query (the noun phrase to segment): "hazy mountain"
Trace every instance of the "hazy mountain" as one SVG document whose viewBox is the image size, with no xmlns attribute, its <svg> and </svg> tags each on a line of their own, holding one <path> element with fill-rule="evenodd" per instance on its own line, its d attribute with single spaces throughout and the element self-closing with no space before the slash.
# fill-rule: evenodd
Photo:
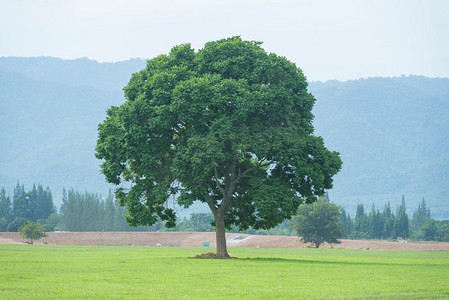
<svg viewBox="0 0 449 300">
<path fill-rule="evenodd" d="M 314 110 L 316 134 L 323 136 L 327 146 L 331 149 L 340 152 L 344 162 L 342 170 L 335 178 L 334 188 L 330 193 L 330 199 L 354 211 L 356 203 L 365 203 L 365 209 L 371 209 L 372 202 L 381 207 L 390 200 L 394 208 L 400 201 L 403 193 L 410 209 L 415 208 L 423 197 L 432 209 L 432 216 L 449 217 L 449 79 L 431 79 L 423 77 L 414 76 L 395 78 L 375 78 L 344 82 L 311 83 L 309 87 L 317 100 Z"/>
<path fill-rule="evenodd" d="M 380 208 L 389 200 L 394 208 L 404 194 L 410 211 L 415 208 L 424 196 L 435 217 L 449 217 L 448 195 L 449 191 L 449 79 L 432 79 L 416 76 L 396 78 L 379 78 L 342 82 L 335 81 L 310 83 L 310 90 L 317 100 L 314 110 L 316 134 L 324 137 L 327 147 L 340 153 L 344 162 L 342 171 L 335 178 L 334 189 L 329 192 L 331 200 L 353 212 L 357 203 L 364 203 L 369 210 L 373 201 Z M 0 185 L 4 187 L 11 193 L 18 180 L 30 189 L 33 183 L 40 183 L 53 189 L 55 202 L 59 203 L 62 187 L 98 192 L 104 195 L 110 187 L 99 172 L 99 161 L 94 157 L 97 134 L 97 125 L 105 118 L 107 109 L 112 105 L 118 105 L 124 101 L 122 89 L 127 83 L 132 73 L 145 67 L 145 61 L 137 59 L 116 63 L 100 63 L 86 59 L 68 60 L 47 57 L 29 58 L 8 58 L 2 57 L 0 63 Z"/>
<path fill-rule="evenodd" d="M 44 57 L 40 58 L 0 58 L 0 147 L 1 151 L 0 164 L 0 186 L 5 186 L 11 192 L 18 180 L 30 189 L 33 183 L 41 183 L 50 187 L 54 193 L 54 202 L 59 203 L 62 187 L 101 193 L 105 196 L 110 186 L 99 172 L 99 161 L 94 156 L 98 125 L 105 118 L 107 109 L 112 105 L 118 105 L 124 101 L 122 89 L 127 83 L 132 73 L 142 69 L 145 65 L 144 60 L 133 60 L 117 63 L 99 63 L 85 59 L 73 60 L 68 61 L 54 58 Z"/>
</svg>

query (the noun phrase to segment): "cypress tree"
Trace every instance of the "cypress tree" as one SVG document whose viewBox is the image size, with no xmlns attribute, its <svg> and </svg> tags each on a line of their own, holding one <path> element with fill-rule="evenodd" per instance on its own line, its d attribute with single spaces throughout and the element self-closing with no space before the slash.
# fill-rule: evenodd
<svg viewBox="0 0 449 300">
<path fill-rule="evenodd" d="M 11 200 L 9 196 L 6 196 L 6 192 L 4 188 L 2 187 L 0 191 L 0 219 L 2 218 L 8 221 L 11 219 Z"/>
<path fill-rule="evenodd" d="M 27 197 L 28 213 L 27 220 L 29 220 L 35 222 L 38 218 L 38 192 L 35 184 L 33 184 L 33 187 L 31 191 L 27 192 Z"/>
<path fill-rule="evenodd" d="M 13 214 L 14 218 L 21 218 L 28 219 L 28 218 L 30 214 L 27 196 L 24 189 L 24 186 L 17 183 L 17 184 L 14 190 L 13 197 Z"/>
<path fill-rule="evenodd" d="M 382 238 L 388 239 L 389 238 L 393 236 L 393 227 L 395 218 L 392 212 L 391 211 L 390 202 L 388 202 L 385 206 L 384 210 L 381 217 L 382 219 L 383 229 Z"/>
<path fill-rule="evenodd" d="M 379 211 L 375 209 L 374 203 L 373 202 L 371 211 L 369 215 L 368 216 L 368 228 L 369 238 L 375 239 L 379 239 L 382 238 L 383 230 L 383 224 L 381 219 L 381 215 Z"/>
<path fill-rule="evenodd" d="M 115 215 L 115 207 L 112 193 L 110 190 L 107 199 L 106 197 L 104 208 L 104 229 L 107 231 L 114 231 L 115 229 L 114 219 Z"/>
<path fill-rule="evenodd" d="M 400 205 L 397 210 L 397 214 L 393 226 L 394 238 L 401 237 L 405 239 L 409 237 L 409 221 L 408 216 L 406 213 L 406 209 L 404 196 L 402 196 L 402 200 Z"/>
<path fill-rule="evenodd" d="M 363 204 L 358 204 L 360 205 L 357 205 L 356 215 L 354 221 L 354 223 L 353 234 L 355 238 L 367 238 L 368 236 L 367 231 L 366 220 L 367 218 L 365 213 Z"/>
<path fill-rule="evenodd" d="M 350 236 L 353 232 L 353 221 L 348 213 L 342 208 L 342 213 L 341 224 L 343 225 L 345 232 L 345 236 L 346 238 Z"/>
<path fill-rule="evenodd" d="M 425 224 L 427 220 L 431 218 L 430 214 L 430 210 L 426 205 L 425 199 L 423 198 L 421 203 L 418 206 L 417 210 L 414 211 L 411 223 L 411 228 L 412 232 L 416 232 Z"/>
</svg>

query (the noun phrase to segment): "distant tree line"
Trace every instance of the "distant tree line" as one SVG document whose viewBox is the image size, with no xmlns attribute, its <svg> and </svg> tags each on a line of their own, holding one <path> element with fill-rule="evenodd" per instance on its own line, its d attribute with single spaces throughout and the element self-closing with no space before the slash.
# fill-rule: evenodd
<svg viewBox="0 0 449 300">
<path fill-rule="evenodd" d="M 111 191 L 104 201 L 98 194 L 86 192 L 80 192 L 72 189 L 67 191 L 63 188 L 63 197 L 59 215 L 60 219 L 58 226 L 59 230 L 70 231 L 156 231 L 164 225 L 160 222 L 152 226 L 145 226 L 131 227 L 127 224 L 126 219 L 127 212 L 125 208 L 120 206 L 114 198 Z"/>
<path fill-rule="evenodd" d="M 41 184 L 36 185 L 29 191 L 25 191 L 24 185 L 16 184 L 12 198 L 7 194 L 4 188 L 0 188 L 0 231 L 9 231 L 16 232 L 29 222 L 35 222 L 42 225 L 46 231 L 145 231 L 155 231 L 164 225 L 160 222 L 150 227 L 146 226 L 130 227 L 125 220 L 126 209 L 118 205 L 110 192 L 106 199 L 102 200 L 101 196 L 93 193 L 83 192 L 76 191 L 72 189 L 67 191 L 63 188 L 63 195 L 62 204 L 59 213 L 53 203 L 52 194 L 49 188 L 44 189 Z"/>
<path fill-rule="evenodd" d="M 33 185 L 32 189 L 26 192 L 24 186 L 17 183 L 13 193 L 12 202 L 10 196 L 6 194 L 5 188 L 1 188 L 0 193 L 0 231 L 17 231 L 29 221 L 35 222 L 46 223 L 56 213 L 56 209 L 53 203 L 52 194 L 49 188 L 44 189 L 42 185 Z"/>
<path fill-rule="evenodd" d="M 394 240 L 400 238 L 405 239 L 429 241 L 442 241 L 449 242 L 449 220 L 435 220 L 431 218 L 430 210 L 423 199 L 414 212 L 411 219 L 407 214 L 404 196 L 398 208 L 393 212 L 389 203 L 387 203 L 382 212 L 375 208 L 374 203 L 370 212 L 365 211 L 363 204 L 358 204 L 355 218 L 351 218 L 349 214 L 342 209 L 341 220 L 345 233 L 343 238 L 358 239 L 389 239 Z M 192 213 L 190 217 L 186 217 L 177 222 L 177 227 L 168 230 L 173 231 L 213 231 L 213 217 L 211 213 Z M 239 228 L 233 228 L 232 232 L 238 232 L 251 234 L 268 235 L 296 235 L 295 229 L 296 227 L 293 221 L 285 220 L 284 222 L 269 230 L 255 230 L 251 228 L 242 232 Z M 166 230 L 161 222 L 158 229 L 162 231 Z M 329 198 L 325 199 L 329 202 Z"/>
<path fill-rule="evenodd" d="M 176 227 L 168 229 L 164 227 L 162 223 L 160 225 L 159 231 L 191 231 L 206 232 L 210 232 L 214 231 L 214 225 L 213 223 L 214 219 L 212 213 L 191 213 L 189 217 L 185 217 L 177 222 Z M 242 233 L 260 235 L 291 235 L 295 232 L 293 230 L 289 225 L 289 220 L 283 220 L 285 221 L 272 228 L 268 230 L 260 229 L 255 229 L 251 227 L 246 230 L 242 230 L 238 227 L 234 227 L 228 232 L 237 233 Z"/>
<path fill-rule="evenodd" d="M 62 202 L 59 214 L 53 203 L 52 194 L 49 187 L 45 188 L 40 184 L 34 185 L 30 191 L 25 191 L 24 186 L 17 183 L 12 198 L 6 192 L 4 188 L 0 188 L 0 231 L 17 231 L 29 221 L 39 223 L 48 231 L 60 230 L 65 231 L 195 231 L 206 232 L 214 230 L 212 213 L 193 213 L 189 216 L 178 220 L 175 228 L 166 228 L 163 221 L 159 221 L 151 226 L 130 227 L 126 221 L 127 210 L 119 205 L 110 192 L 104 201 L 98 194 L 64 189 Z M 371 211 L 366 212 L 363 204 L 358 204 L 354 219 L 348 213 L 343 210 L 341 222 L 345 230 L 344 238 L 357 239 L 395 239 L 399 238 L 417 240 L 449 242 L 449 220 L 435 220 L 431 218 L 431 213 L 424 199 L 415 210 L 411 219 L 407 216 L 404 196 L 394 214 L 388 202 L 382 211 L 372 206 Z M 250 228 L 244 231 L 237 227 L 229 231 L 263 235 L 296 235 L 289 220 L 285 220 L 284 222 L 269 230 L 257 230 Z"/>
<path fill-rule="evenodd" d="M 146 226 L 130 227 L 126 221 L 127 210 L 118 204 L 111 191 L 104 201 L 99 194 L 63 189 L 63 196 L 59 214 L 53 203 L 51 191 L 48 187 L 44 190 L 40 184 L 26 193 L 24 186 L 18 183 L 14 190 L 13 202 L 2 187 L 0 191 L 0 231 L 17 231 L 29 221 L 36 222 L 44 226 L 45 231 L 158 231 L 198 231 L 203 232 L 214 231 L 212 213 L 193 213 L 189 216 L 178 220 L 175 228 L 166 228 L 164 222 L 159 220 L 153 226 Z M 289 235 L 293 232 L 288 225 L 288 219 L 284 222 L 269 230 L 257 230 L 250 228 L 244 233 L 255 234 Z M 235 227 L 229 232 L 241 232 L 239 228 Z"/>
<path fill-rule="evenodd" d="M 422 201 L 414 212 L 411 219 L 407 216 L 404 196 L 401 203 L 397 208 L 394 214 L 388 202 L 382 211 L 378 211 L 373 204 L 370 213 L 365 211 L 363 204 L 358 204 L 354 220 L 348 213 L 343 212 L 341 221 L 345 230 L 345 238 L 356 239 L 396 239 L 400 238 L 405 239 L 432 241 L 444 241 L 449 242 L 449 220 L 438 221 L 431 218 L 430 211 L 423 198 Z"/>
</svg>

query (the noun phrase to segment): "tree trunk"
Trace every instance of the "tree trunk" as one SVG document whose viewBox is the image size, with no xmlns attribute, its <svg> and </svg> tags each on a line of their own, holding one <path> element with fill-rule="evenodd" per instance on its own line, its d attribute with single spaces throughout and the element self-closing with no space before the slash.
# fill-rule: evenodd
<svg viewBox="0 0 449 300">
<path fill-rule="evenodd" d="M 315 248 L 319 248 L 320 244 L 322 243 L 318 242 L 315 242 Z"/>
<path fill-rule="evenodd" d="M 224 215 L 218 214 L 216 214 L 215 217 L 216 237 L 216 253 L 217 257 L 228 258 L 230 257 L 227 251 L 225 232 Z"/>
</svg>

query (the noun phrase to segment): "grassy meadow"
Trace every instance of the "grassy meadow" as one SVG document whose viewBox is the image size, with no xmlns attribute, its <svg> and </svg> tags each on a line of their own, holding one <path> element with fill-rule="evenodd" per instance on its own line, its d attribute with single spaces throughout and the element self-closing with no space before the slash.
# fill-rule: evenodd
<svg viewBox="0 0 449 300">
<path fill-rule="evenodd" d="M 369 298 L 396 299 L 449 299 L 449 252 L 406 251 L 327 249 L 276 249 L 230 248 L 230 254 L 237 259 L 193 259 L 194 256 L 215 249 L 118 246 L 66 246 L 44 245 L 0 245 L 0 299 L 61 298 L 90 298 L 202 299 L 362 299 Z"/>
</svg>

